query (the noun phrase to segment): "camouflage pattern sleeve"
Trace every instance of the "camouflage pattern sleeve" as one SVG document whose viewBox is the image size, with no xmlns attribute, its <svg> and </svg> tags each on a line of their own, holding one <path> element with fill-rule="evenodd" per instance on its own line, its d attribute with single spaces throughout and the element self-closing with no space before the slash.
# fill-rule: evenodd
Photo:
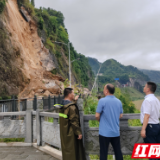
<svg viewBox="0 0 160 160">
<path fill-rule="evenodd" d="M 69 119 L 72 126 L 73 130 L 76 136 L 77 135 L 81 135 L 82 133 L 81 128 L 79 123 L 80 119 L 79 121 L 79 116 L 77 110 L 77 109 L 73 104 L 71 107 L 70 105 L 69 114 Z"/>
</svg>

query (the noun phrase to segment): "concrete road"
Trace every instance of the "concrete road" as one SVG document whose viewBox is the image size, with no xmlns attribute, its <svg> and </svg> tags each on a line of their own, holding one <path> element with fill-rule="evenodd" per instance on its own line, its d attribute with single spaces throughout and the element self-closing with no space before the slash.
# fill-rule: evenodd
<svg viewBox="0 0 160 160">
<path fill-rule="evenodd" d="M 33 147 L 0 147 L 0 160 L 59 160 L 55 158 L 38 150 Z"/>
</svg>

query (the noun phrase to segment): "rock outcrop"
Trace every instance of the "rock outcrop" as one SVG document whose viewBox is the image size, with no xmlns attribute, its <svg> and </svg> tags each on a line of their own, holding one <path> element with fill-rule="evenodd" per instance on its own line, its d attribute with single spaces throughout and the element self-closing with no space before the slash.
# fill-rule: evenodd
<svg viewBox="0 0 160 160">
<path fill-rule="evenodd" d="M 0 19 L 0 39 L 4 35 L 6 38 L 3 37 L 6 43 L 0 43 L 0 48 L 1 52 L 0 57 L 0 62 L 2 61 L 0 68 L 3 68 L 0 72 L 0 80 L 1 84 L 0 85 L 3 89 L 4 94 L 6 93 L 10 95 L 14 94 L 19 96 L 19 98 L 33 97 L 34 94 L 38 95 L 49 94 L 59 94 L 63 85 L 62 82 L 65 80 L 61 77 L 52 75 L 50 71 L 51 71 L 57 67 L 52 54 L 49 51 L 43 44 L 41 39 L 38 35 L 37 30 L 37 26 L 35 22 L 27 13 L 23 7 L 21 9 L 22 15 L 20 12 L 17 4 L 17 0 L 9 0 L 6 4 L 6 8 L 3 14 Z M 8 66 L 8 71 L 5 71 Z M 1 92 L 2 95 L 2 89 Z"/>
<path fill-rule="evenodd" d="M 133 87 L 140 91 L 141 92 L 143 92 L 143 85 L 144 87 L 146 83 L 147 82 L 139 79 L 129 78 L 130 82 L 128 84 L 129 87 Z"/>
</svg>

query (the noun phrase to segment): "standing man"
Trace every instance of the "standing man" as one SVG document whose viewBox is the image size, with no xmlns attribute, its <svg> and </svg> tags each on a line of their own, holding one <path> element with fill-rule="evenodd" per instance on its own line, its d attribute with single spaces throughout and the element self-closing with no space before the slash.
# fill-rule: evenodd
<svg viewBox="0 0 160 160">
<path fill-rule="evenodd" d="M 115 88 L 112 84 L 107 84 L 104 88 L 104 93 L 105 97 L 99 100 L 98 106 L 96 111 L 96 115 L 95 116 L 98 121 L 100 121 L 99 129 L 99 133 L 100 151 L 100 160 L 105 160 L 107 159 L 108 151 L 108 147 L 110 142 L 115 152 L 115 154 L 116 160 L 123 160 L 120 143 L 120 133 L 119 120 L 123 115 L 123 110 L 121 101 L 114 96 Z"/>
<path fill-rule="evenodd" d="M 160 126 L 159 122 L 160 108 L 160 103 L 158 99 L 156 98 L 154 94 L 156 90 L 157 86 L 155 83 L 151 82 L 147 82 L 147 83 L 144 88 L 144 93 L 146 94 L 145 99 L 142 104 L 141 111 L 140 119 L 142 124 L 143 124 L 141 132 L 141 136 L 144 140 L 145 143 L 160 143 Z"/>
<path fill-rule="evenodd" d="M 62 103 L 63 107 L 61 108 L 60 109 L 60 131 L 61 143 L 63 160 L 86 160 L 84 146 L 83 148 L 82 134 L 80 124 L 80 120 L 78 106 L 77 108 L 76 102 L 74 102 L 72 101 L 78 100 L 79 96 L 74 97 L 74 93 L 72 88 L 65 88 L 64 93 L 64 99 Z"/>
</svg>

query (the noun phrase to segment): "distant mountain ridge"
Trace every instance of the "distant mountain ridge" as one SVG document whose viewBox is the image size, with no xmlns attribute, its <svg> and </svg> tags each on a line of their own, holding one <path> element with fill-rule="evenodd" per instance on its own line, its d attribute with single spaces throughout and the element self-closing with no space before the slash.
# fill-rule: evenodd
<svg viewBox="0 0 160 160">
<path fill-rule="evenodd" d="M 141 71 L 135 67 L 130 65 L 129 66 L 125 66 L 121 64 L 120 63 L 113 59 L 108 59 L 110 60 L 106 60 L 102 65 L 100 72 L 101 73 L 99 77 L 99 81 L 102 83 L 111 82 L 113 82 L 115 78 L 119 78 L 120 79 L 120 83 L 124 83 L 124 84 L 130 81 L 129 79 L 131 78 L 135 79 L 139 79 L 143 81 L 148 81 L 151 79 L 148 76 Z M 88 57 L 88 60 L 90 65 L 92 69 L 95 74 L 97 73 L 100 65 L 98 64 L 100 64 L 97 59 Z"/>
<path fill-rule="evenodd" d="M 138 69 L 141 71 L 145 74 L 149 76 L 148 77 L 150 78 L 150 80 L 156 83 L 160 83 L 160 71 L 150 70 L 142 69 Z"/>
</svg>

